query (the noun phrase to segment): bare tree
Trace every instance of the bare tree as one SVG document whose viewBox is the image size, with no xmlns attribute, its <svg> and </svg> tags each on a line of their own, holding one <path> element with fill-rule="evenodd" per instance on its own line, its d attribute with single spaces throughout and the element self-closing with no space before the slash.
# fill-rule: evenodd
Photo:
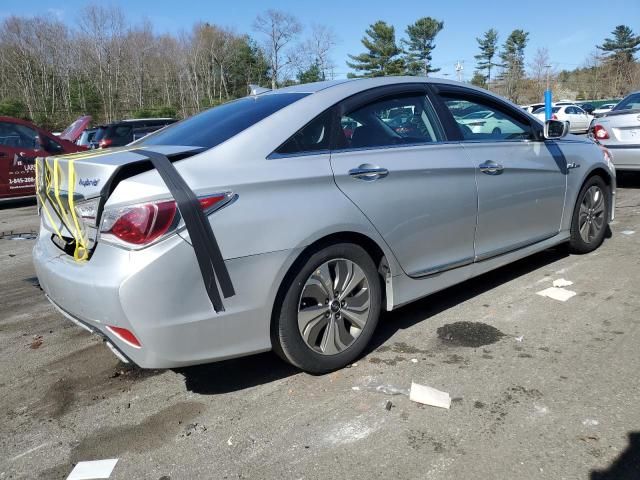
<svg viewBox="0 0 640 480">
<path fill-rule="evenodd" d="M 272 89 L 276 89 L 279 81 L 283 75 L 283 70 L 292 63 L 291 58 L 287 58 L 285 54 L 285 48 L 294 41 L 302 30 L 301 24 L 293 15 L 277 10 L 270 9 L 265 12 L 257 16 L 253 25 L 254 30 L 261 33 L 266 36 L 264 47 L 270 64 Z"/>
<path fill-rule="evenodd" d="M 337 37 L 334 31 L 330 26 L 315 24 L 311 26 L 311 36 L 303 43 L 301 51 L 304 53 L 306 65 L 302 66 L 304 70 L 315 64 L 319 67 L 322 79 L 333 78 L 333 71 L 335 66 L 330 56 L 331 52 L 337 43 Z"/>
<path fill-rule="evenodd" d="M 555 76 L 555 72 L 552 69 L 549 52 L 547 48 L 538 48 L 532 60 L 529 65 L 533 87 L 533 92 L 535 101 L 540 101 L 543 97 L 545 89 L 546 91 L 547 77 L 550 83 Z"/>
</svg>

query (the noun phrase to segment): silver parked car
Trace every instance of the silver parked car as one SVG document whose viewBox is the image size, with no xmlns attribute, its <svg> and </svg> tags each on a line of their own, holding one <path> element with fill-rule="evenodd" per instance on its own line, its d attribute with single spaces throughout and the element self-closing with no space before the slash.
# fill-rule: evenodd
<svg viewBox="0 0 640 480">
<path fill-rule="evenodd" d="M 102 336 L 120 358 L 146 368 L 175 367 L 219 360 L 273 349 L 286 360 L 308 372 L 326 372 L 347 365 L 360 355 L 374 332 L 381 310 L 392 310 L 417 299 L 565 241 L 575 252 L 586 253 L 600 246 L 614 211 L 615 173 L 605 150 L 589 139 L 567 136 L 567 124 L 555 120 L 544 124 L 515 105 L 485 91 L 450 81 L 409 77 L 394 77 L 314 83 L 256 94 L 213 108 L 122 148 L 37 160 L 37 176 L 41 229 L 33 254 L 38 279 L 49 300 L 69 319 Z M 502 132 L 475 132 L 458 120 L 475 111 L 490 111 L 511 124 Z"/>
<path fill-rule="evenodd" d="M 601 144 L 610 150 L 613 162 L 617 170 L 640 170 L 640 91 L 630 94 L 613 107 L 608 113 L 604 113 L 601 117 L 594 119 L 590 127 L 590 134 Z"/>
</svg>

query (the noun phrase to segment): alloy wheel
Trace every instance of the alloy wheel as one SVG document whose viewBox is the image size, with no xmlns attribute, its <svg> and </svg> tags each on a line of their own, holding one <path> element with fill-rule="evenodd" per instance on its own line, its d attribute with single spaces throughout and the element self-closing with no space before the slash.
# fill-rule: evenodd
<svg viewBox="0 0 640 480">
<path fill-rule="evenodd" d="M 581 238 L 587 244 L 591 243 L 599 234 L 605 224 L 605 203 L 604 194 L 601 188 L 596 185 L 592 185 L 585 193 L 580 207 L 578 219 L 578 226 Z"/>
<path fill-rule="evenodd" d="M 304 284 L 298 305 L 298 327 L 303 340 L 312 350 L 325 355 L 333 355 L 342 352 L 351 345 L 362 331 L 369 317 L 370 303 L 369 283 L 361 267 L 351 260 L 340 258 L 330 260 L 317 267 Z"/>
</svg>

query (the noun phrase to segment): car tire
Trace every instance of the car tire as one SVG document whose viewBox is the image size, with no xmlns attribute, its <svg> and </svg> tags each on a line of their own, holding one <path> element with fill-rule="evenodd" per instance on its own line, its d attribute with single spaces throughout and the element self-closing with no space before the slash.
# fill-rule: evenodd
<svg viewBox="0 0 640 480">
<path fill-rule="evenodd" d="M 572 253 L 582 254 L 591 252 L 600 246 L 604 240 L 607 231 L 610 205 L 610 190 L 601 176 L 596 175 L 589 178 L 583 185 L 577 198 L 572 218 L 570 239 L 569 246 Z"/>
<path fill-rule="evenodd" d="M 492 135 L 501 135 L 501 133 L 502 133 L 500 128 L 496 127 L 492 130 Z"/>
<path fill-rule="evenodd" d="M 369 342 L 377 325 L 381 309 L 382 289 L 381 281 L 374 262 L 362 247 L 349 243 L 338 243 L 320 248 L 301 261 L 289 277 L 290 281 L 283 285 L 281 305 L 274 312 L 274 323 L 272 327 L 272 342 L 274 351 L 285 360 L 304 371 L 315 374 L 322 374 L 344 367 L 357 359 Z M 360 303 L 365 304 L 366 294 L 368 298 L 366 313 Z M 357 319 L 362 328 L 357 328 L 351 319 Z M 328 276 L 330 283 L 324 282 Z M 331 285 L 326 289 L 321 285 Z"/>
</svg>

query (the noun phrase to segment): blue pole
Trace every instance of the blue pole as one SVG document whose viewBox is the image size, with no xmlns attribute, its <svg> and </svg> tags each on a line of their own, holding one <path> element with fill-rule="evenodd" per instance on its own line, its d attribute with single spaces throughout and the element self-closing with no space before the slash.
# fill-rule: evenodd
<svg viewBox="0 0 640 480">
<path fill-rule="evenodd" d="M 544 93 L 545 107 L 545 118 L 546 120 L 550 120 L 552 116 L 552 93 L 550 89 L 546 89 Z"/>
</svg>

